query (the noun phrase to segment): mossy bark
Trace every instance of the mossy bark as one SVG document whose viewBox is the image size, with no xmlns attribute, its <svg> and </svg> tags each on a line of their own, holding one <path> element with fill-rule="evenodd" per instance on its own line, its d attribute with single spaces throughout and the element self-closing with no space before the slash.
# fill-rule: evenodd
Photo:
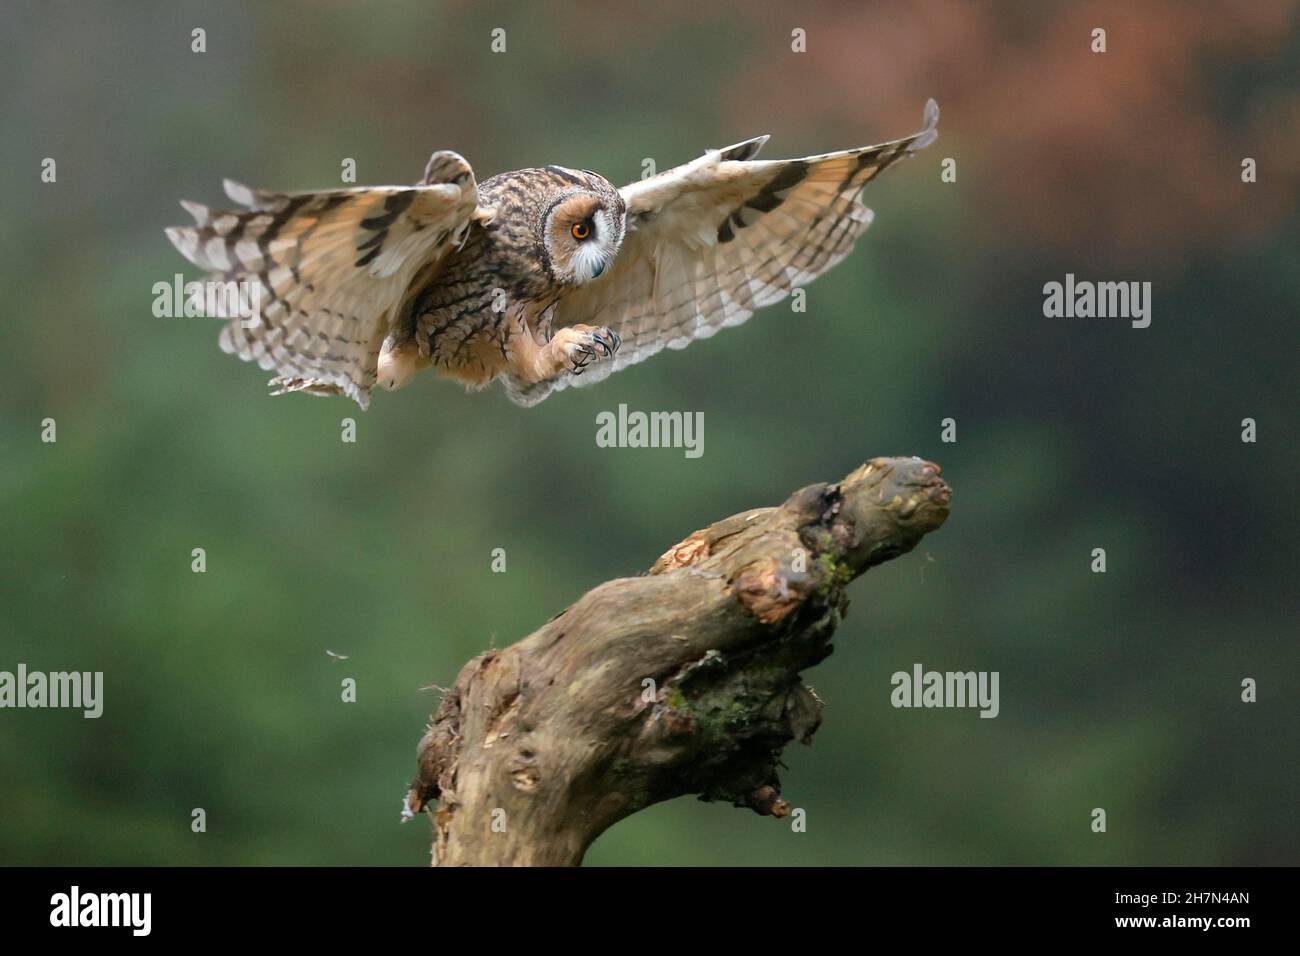
<svg viewBox="0 0 1300 956">
<path fill-rule="evenodd" d="M 868 462 L 837 483 L 802 488 L 781 505 L 739 513 L 692 534 L 662 555 L 645 576 L 605 582 L 512 647 L 485 652 L 465 665 L 418 746 L 418 772 L 407 799 L 409 810 L 432 813 L 434 865 L 577 865 L 591 842 L 610 825 L 656 802 L 691 793 L 780 817 L 788 813 L 776 771 L 781 751 L 793 739 L 809 742 L 821 720 L 822 704 L 799 674 L 831 654 L 830 640 L 847 607 L 846 585 L 870 567 L 905 553 L 946 520 L 951 494 L 936 465 L 913 458 L 879 458 Z"/>
</svg>

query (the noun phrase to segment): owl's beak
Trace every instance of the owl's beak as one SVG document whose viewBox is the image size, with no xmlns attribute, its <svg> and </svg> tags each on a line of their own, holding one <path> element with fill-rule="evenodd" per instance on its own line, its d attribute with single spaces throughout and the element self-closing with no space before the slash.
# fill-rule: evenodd
<svg viewBox="0 0 1300 956">
<path fill-rule="evenodd" d="M 606 264 L 603 260 L 600 264 L 594 267 L 591 278 L 594 279 L 600 276 L 606 270 Z"/>
</svg>

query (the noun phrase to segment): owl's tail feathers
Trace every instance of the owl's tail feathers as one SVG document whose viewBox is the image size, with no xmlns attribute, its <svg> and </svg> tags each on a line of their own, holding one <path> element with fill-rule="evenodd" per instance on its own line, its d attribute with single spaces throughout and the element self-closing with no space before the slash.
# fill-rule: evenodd
<svg viewBox="0 0 1300 956">
<path fill-rule="evenodd" d="M 313 379 L 289 376 L 278 376 L 268 381 L 268 387 L 272 388 L 271 395 L 276 396 L 299 392 L 320 397 L 344 395 L 344 391 L 340 386 Z M 368 403 L 359 401 L 363 408 Z"/>
<path fill-rule="evenodd" d="M 283 372 L 267 384 L 274 389 L 273 396 L 302 391 L 314 395 L 343 395 L 354 400 L 363 410 L 368 409 L 370 389 L 343 375 L 330 383 L 314 376 L 311 369 L 301 367 L 306 363 L 295 354 L 285 350 L 282 340 L 282 329 L 269 327 L 260 322 L 248 327 L 242 319 L 231 319 L 222 329 L 217 343 L 223 352 L 236 355 L 246 361 L 255 361 L 262 369 Z"/>
</svg>

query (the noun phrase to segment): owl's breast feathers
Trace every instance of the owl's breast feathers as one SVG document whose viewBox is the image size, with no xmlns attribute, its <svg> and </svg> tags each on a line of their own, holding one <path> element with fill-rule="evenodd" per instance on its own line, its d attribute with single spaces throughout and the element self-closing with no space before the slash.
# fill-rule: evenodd
<svg viewBox="0 0 1300 956">
<path fill-rule="evenodd" d="M 543 344 L 549 338 L 551 317 L 555 306 L 573 287 L 557 277 L 543 239 L 547 213 L 557 201 L 577 191 L 605 193 L 622 202 L 612 184 L 593 173 L 551 166 L 502 173 L 479 185 L 480 205 L 493 211 L 489 222 L 472 224 L 464 244 L 436 267 L 416 279 L 404 313 L 397 318 L 393 337 L 397 344 L 413 338 L 422 358 L 442 373 L 474 385 L 485 384 L 510 369 L 517 350 Z"/>
</svg>

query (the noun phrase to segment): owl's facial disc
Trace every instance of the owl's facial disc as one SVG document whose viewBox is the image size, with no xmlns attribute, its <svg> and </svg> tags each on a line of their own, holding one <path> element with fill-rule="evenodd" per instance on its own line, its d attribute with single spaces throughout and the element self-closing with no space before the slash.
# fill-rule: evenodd
<svg viewBox="0 0 1300 956">
<path fill-rule="evenodd" d="M 554 204 L 546 218 L 544 240 L 554 273 L 561 281 L 574 285 L 581 285 L 598 277 L 612 265 L 623 238 L 623 212 L 617 192 L 610 198 L 592 192 L 578 191 L 566 196 Z M 615 201 L 620 208 L 611 208 Z"/>
</svg>

